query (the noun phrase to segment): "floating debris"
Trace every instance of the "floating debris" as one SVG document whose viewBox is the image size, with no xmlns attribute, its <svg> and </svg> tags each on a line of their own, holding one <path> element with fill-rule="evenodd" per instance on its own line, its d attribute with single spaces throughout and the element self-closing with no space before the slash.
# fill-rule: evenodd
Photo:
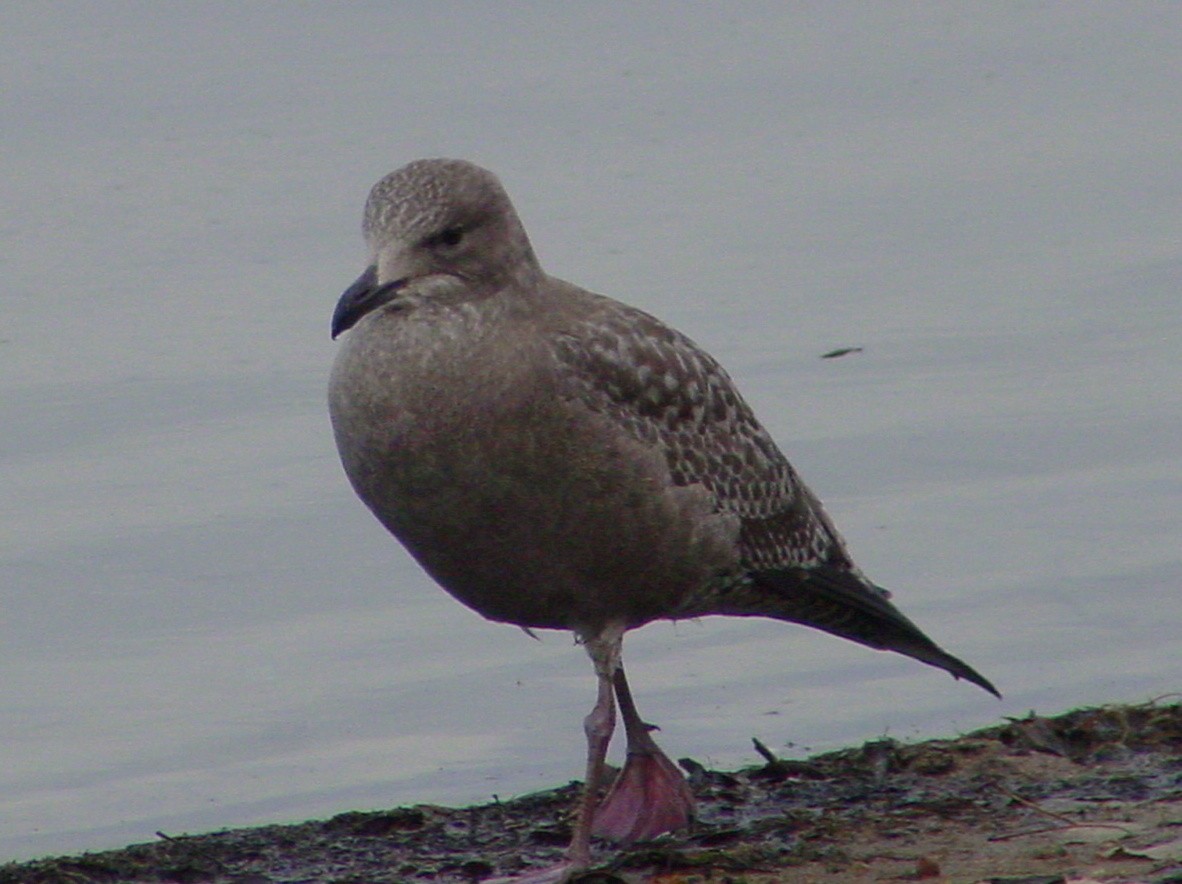
<svg viewBox="0 0 1182 884">
<path fill-rule="evenodd" d="M 862 347 L 846 347 L 832 350 L 823 354 L 821 358 L 826 359 L 830 359 L 842 357 L 851 354 L 864 352 Z"/>
</svg>

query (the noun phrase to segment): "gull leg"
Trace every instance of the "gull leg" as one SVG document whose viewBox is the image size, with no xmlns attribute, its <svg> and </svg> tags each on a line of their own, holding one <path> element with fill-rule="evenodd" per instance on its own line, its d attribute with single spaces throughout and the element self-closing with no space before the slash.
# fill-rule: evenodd
<svg viewBox="0 0 1182 884">
<path fill-rule="evenodd" d="M 595 814 L 595 805 L 604 776 L 605 756 L 615 726 L 614 675 L 619 669 L 623 630 L 612 628 L 604 631 L 598 636 L 586 640 L 586 649 L 594 664 L 598 682 L 598 693 L 595 705 L 584 721 L 584 729 L 587 741 L 587 761 L 583 792 L 578 806 L 572 840 L 568 850 L 568 859 L 574 869 L 586 868 L 590 863 L 590 840 Z"/>
<path fill-rule="evenodd" d="M 565 861 L 561 864 L 522 875 L 487 880 L 484 884 L 559 884 L 573 874 L 589 867 L 591 860 L 590 842 L 597 798 L 603 780 L 606 752 L 615 727 L 614 672 L 618 669 L 623 629 L 611 628 L 592 638 L 585 639 L 585 645 L 595 667 L 598 681 L 597 702 L 584 720 L 584 729 L 587 741 L 586 775 L 576 814 L 572 836 Z"/>
<path fill-rule="evenodd" d="M 596 812 L 592 828 L 593 834 L 627 843 L 654 838 L 660 834 L 688 826 L 693 816 L 694 800 L 683 775 L 657 745 L 651 734 L 652 728 L 641 719 L 634 703 L 622 666 L 618 666 L 613 676 L 613 684 L 625 726 L 627 741 L 627 759 L 624 767 Z"/>
</svg>

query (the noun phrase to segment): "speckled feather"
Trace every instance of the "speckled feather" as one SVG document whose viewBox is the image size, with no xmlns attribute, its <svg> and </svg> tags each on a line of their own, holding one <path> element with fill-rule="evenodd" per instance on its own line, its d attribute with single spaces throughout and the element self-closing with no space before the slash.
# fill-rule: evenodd
<svg viewBox="0 0 1182 884">
<path fill-rule="evenodd" d="M 689 338 L 642 311 L 603 298 L 601 308 L 559 339 L 557 353 L 581 391 L 586 406 L 605 413 L 635 438 L 660 450 L 667 461 L 671 482 L 680 486 L 699 484 L 709 490 L 720 510 L 741 517 L 740 556 L 745 570 L 830 565 L 854 569 L 835 528 L 751 410 L 724 369 Z"/>
</svg>

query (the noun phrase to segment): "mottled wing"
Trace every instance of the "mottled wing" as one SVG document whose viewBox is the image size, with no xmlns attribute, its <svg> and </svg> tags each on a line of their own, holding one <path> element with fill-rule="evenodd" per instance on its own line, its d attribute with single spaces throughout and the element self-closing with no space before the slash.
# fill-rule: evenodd
<svg viewBox="0 0 1182 884">
<path fill-rule="evenodd" d="M 604 298 L 600 308 L 559 338 L 559 355 L 586 405 L 609 416 L 636 438 L 663 451 L 675 485 L 701 484 L 713 494 L 719 510 L 741 517 L 740 554 L 748 570 L 826 565 L 849 569 L 853 567 L 831 522 L 742 398 L 724 368 L 688 338 L 643 312 Z"/>
</svg>

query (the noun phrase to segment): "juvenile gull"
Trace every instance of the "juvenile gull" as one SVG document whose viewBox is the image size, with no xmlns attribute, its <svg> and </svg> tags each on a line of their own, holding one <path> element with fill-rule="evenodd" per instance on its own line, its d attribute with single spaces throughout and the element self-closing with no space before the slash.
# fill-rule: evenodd
<svg viewBox="0 0 1182 884">
<path fill-rule="evenodd" d="M 590 654 L 598 679 L 598 699 L 585 721 L 588 768 L 568 856 L 570 870 L 589 864 L 591 834 L 628 842 L 688 825 L 694 804 L 682 775 L 656 744 L 633 703 L 620 658 L 623 633 L 652 621 L 713 615 L 762 616 L 811 626 L 874 648 L 897 651 L 997 693 L 988 680 L 932 642 L 855 566 L 832 522 L 756 418 L 722 367 L 686 336 L 636 309 L 545 274 L 509 198 L 493 174 L 464 160 L 431 159 L 415 161 L 378 181 L 369 195 L 362 224 L 372 263 L 336 304 L 332 337 L 351 329 L 336 357 L 328 395 L 339 456 L 356 493 L 442 587 L 487 618 L 524 627 L 571 630 Z M 618 701 L 627 737 L 627 763 L 602 800 L 598 799 Z"/>
</svg>

